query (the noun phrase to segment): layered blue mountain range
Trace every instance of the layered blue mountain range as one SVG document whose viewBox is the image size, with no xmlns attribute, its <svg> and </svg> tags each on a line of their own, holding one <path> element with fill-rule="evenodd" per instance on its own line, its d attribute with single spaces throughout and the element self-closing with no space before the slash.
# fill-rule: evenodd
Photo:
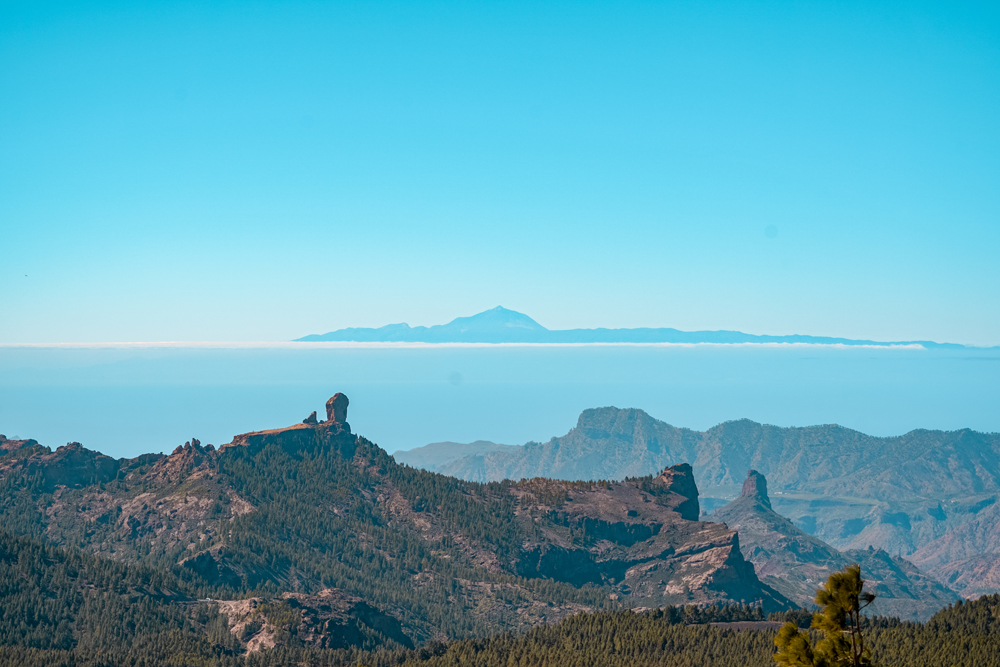
<svg viewBox="0 0 1000 667">
<path fill-rule="evenodd" d="M 422 326 L 412 327 L 405 323 L 393 324 L 377 328 L 346 328 L 323 334 L 315 334 L 296 339 L 302 342 L 319 342 L 328 341 L 353 342 L 465 343 L 525 343 L 546 344 L 627 343 L 718 343 L 727 344 L 750 343 L 796 343 L 887 346 L 894 345 L 920 345 L 926 348 L 945 348 L 962 349 L 963 345 L 928 341 L 908 341 L 886 342 L 806 335 L 757 335 L 734 331 L 681 331 L 673 328 L 589 329 L 549 330 L 524 314 L 500 306 L 469 317 L 459 317 L 446 324 L 427 327 Z"/>
</svg>

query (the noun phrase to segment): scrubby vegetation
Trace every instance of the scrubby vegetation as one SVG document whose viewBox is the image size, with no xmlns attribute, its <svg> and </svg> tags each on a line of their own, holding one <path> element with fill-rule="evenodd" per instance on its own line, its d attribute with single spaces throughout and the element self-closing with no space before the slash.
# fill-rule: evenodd
<svg viewBox="0 0 1000 667">
<path fill-rule="evenodd" d="M 251 654 L 212 603 L 196 599 L 206 586 L 196 575 L 122 564 L 0 532 L 0 667 L 82 667 L 194 665 L 209 667 L 288 667 L 305 664 L 332 667 L 413 667 L 574 666 L 623 667 L 666 666 L 761 667 L 774 664 L 775 621 L 789 621 L 800 627 L 808 625 L 812 615 L 804 611 L 772 614 L 768 623 L 758 608 L 739 606 L 707 607 L 668 607 L 640 613 L 625 611 L 577 614 L 553 626 L 540 626 L 520 635 L 507 633 L 447 643 L 433 640 L 414 650 L 390 647 L 377 651 L 315 649 L 290 643 Z M 874 664 L 886 667 L 921 665 L 928 667 L 991 667 L 1000 665 L 1000 596 L 993 596 L 943 609 L 926 624 L 862 617 L 861 623 Z M 295 615 L 289 605 L 263 605 L 264 616 Z"/>
</svg>

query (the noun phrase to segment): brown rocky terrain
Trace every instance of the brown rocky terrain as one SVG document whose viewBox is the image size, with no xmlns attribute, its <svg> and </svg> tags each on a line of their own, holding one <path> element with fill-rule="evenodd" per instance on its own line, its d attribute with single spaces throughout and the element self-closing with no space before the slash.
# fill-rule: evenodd
<svg viewBox="0 0 1000 667">
<path fill-rule="evenodd" d="M 962 560 L 951 561 L 930 570 L 931 574 L 966 598 L 973 599 L 986 595 L 993 595 L 995 591 L 1000 590 L 1000 553 L 986 553 Z"/>
<path fill-rule="evenodd" d="M 726 422 L 703 432 L 675 427 L 653 418 L 642 410 L 608 407 L 585 410 L 569 433 L 544 443 L 533 443 L 456 460 L 436 470 L 461 478 L 482 481 L 542 476 L 565 479 L 611 478 L 646 475 L 674 461 L 690 461 L 696 472 L 696 478 L 701 490 L 739 486 L 747 469 L 757 469 L 767 476 L 774 490 L 805 491 L 829 496 L 864 497 L 886 502 L 916 498 L 963 497 L 1000 492 L 1000 434 L 979 433 L 968 429 L 951 432 L 916 430 L 901 436 L 885 438 L 871 436 L 836 425 L 785 428 L 742 420 Z"/>
<path fill-rule="evenodd" d="M 308 420 L 288 427 L 239 435 L 218 449 L 193 439 L 170 454 L 115 460 L 74 444 L 52 452 L 41 446 L 0 459 L 0 518 L 20 531 L 121 561 L 179 568 L 230 601 L 250 596 L 270 610 L 276 604 L 273 590 L 287 592 L 282 605 L 302 604 L 294 635 L 313 643 L 334 642 L 313 630 L 313 616 L 328 624 L 334 619 L 301 610 L 322 608 L 311 597 L 331 588 L 380 613 L 399 620 L 402 633 L 416 641 L 549 623 L 586 609 L 747 602 L 772 610 L 789 607 L 787 600 L 760 581 L 742 554 L 738 535 L 721 524 L 699 522 L 698 492 L 692 468 L 685 463 L 664 468 L 659 475 L 616 482 L 571 482 L 537 479 L 481 485 L 397 465 L 383 450 L 349 430 L 346 396 L 328 402 L 327 421 Z M 270 620 L 249 637 L 262 645 L 281 634 Z"/>
<path fill-rule="evenodd" d="M 388 642 L 407 648 L 413 648 L 413 642 L 402 630 L 398 619 L 383 613 L 357 597 L 336 589 L 321 589 L 314 595 L 298 593 L 285 593 L 275 599 L 250 598 L 235 600 L 212 601 L 228 619 L 231 632 L 246 643 L 247 651 L 251 653 L 279 645 L 303 645 L 308 647 L 333 649 L 355 647 L 371 650 Z"/>
<path fill-rule="evenodd" d="M 30 440 L 8 439 L 6 435 L 0 434 L 0 456 L 16 451 L 25 447 L 33 446 L 39 444 L 34 440 Z"/>
<path fill-rule="evenodd" d="M 965 597 L 977 597 L 981 595 L 994 593 L 1000 589 L 1000 506 L 992 501 L 969 521 L 954 528 L 939 538 L 921 547 L 909 558 L 918 566 L 925 569 Z"/>
<path fill-rule="evenodd" d="M 715 602 L 734 600 L 780 605 L 779 597 L 756 585 L 752 567 L 741 557 L 738 536 L 721 525 L 700 522 L 696 488 L 690 465 L 681 464 L 668 468 L 649 482 L 610 482 L 570 486 L 547 480 L 529 480 L 511 488 L 518 501 L 518 518 L 531 518 L 536 534 L 524 542 L 516 570 L 523 576 L 557 578 L 577 584 L 608 582 L 614 586 L 618 596 L 632 606 L 653 607 L 690 601 Z M 539 500 L 547 496 L 559 498 L 557 502 Z"/>
</svg>

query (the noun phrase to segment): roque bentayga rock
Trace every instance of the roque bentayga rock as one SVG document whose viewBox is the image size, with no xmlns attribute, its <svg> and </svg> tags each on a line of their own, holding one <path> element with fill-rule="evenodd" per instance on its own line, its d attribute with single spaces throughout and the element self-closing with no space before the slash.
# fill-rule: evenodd
<svg viewBox="0 0 1000 667">
<path fill-rule="evenodd" d="M 722 522 L 738 532 L 744 557 L 754 565 L 758 577 L 800 606 L 807 608 L 814 606 L 816 591 L 832 573 L 857 562 L 861 566 L 867 589 L 878 596 L 871 609 L 874 614 L 896 616 L 909 620 L 925 620 L 937 611 L 958 599 L 955 593 L 902 558 L 893 557 L 884 551 L 871 548 L 841 552 L 817 538 L 806 533 L 772 509 L 765 477 L 755 470 L 750 470 L 743 485 L 741 496 L 709 516 L 709 520 Z"/>
</svg>

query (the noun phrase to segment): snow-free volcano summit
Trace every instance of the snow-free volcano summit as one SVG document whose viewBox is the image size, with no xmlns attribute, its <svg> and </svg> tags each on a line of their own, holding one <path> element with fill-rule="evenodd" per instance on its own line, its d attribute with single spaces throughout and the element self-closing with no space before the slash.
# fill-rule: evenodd
<svg viewBox="0 0 1000 667">
<path fill-rule="evenodd" d="M 467 317 L 459 317 L 444 325 L 410 327 L 407 323 L 392 324 L 377 328 L 345 328 L 322 334 L 308 335 L 295 340 L 303 342 L 382 342 L 443 344 L 448 343 L 475 343 L 494 344 L 511 343 L 534 344 L 642 344 L 660 343 L 687 344 L 756 344 L 792 343 L 824 345 L 871 346 L 921 346 L 927 348 L 964 348 L 962 345 L 929 341 L 901 341 L 889 342 L 806 335 L 758 335 L 726 330 L 712 331 L 683 331 L 671 328 L 610 328 L 549 330 L 527 315 L 498 306 L 492 309 Z"/>
</svg>

